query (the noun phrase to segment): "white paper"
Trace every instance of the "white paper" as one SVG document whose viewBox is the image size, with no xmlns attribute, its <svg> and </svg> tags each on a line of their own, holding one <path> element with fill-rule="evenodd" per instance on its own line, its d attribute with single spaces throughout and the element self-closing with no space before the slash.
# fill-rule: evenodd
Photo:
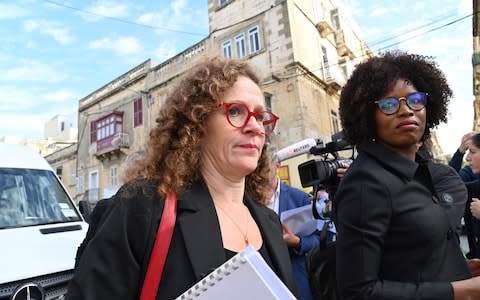
<svg viewBox="0 0 480 300">
<path fill-rule="evenodd" d="M 312 206 L 313 205 L 310 204 L 297 208 L 285 211 L 281 213 L 280 218 L 281 222 L 287 226 L 293 233 L 300 236 L 304 236 L 309 235 L 317 229 L 317 225 L 318 221 L 313 217 L 312 210 Z"/>
</svg>

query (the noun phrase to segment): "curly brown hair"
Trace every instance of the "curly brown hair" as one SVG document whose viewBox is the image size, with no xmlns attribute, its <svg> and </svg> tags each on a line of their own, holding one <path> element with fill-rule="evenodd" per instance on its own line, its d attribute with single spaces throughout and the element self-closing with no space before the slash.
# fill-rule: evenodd
<svg viewBox="0 0 480 300">
<path fill-rule="evenodd" d="M 162 197 L 169 191 L 173 191 L 179 194 L 191 183 L 200 178 L 200 157 L 202 141 L 205 134 L 205 124 L 207 119 L 218 107 L 225 92 L 233 86 L 239 76 L 245 76 L 260 86 L 260 79 L 248 63 L 240 60 L 217 57 L 212 57 L 198 64 L 187 72 L 178 83 L 161 108 L 156 121 L 157 125 L 151 130 L 145 156 L 127 169 L 125 179 L 143 178 L 152 179 L 158 182 L 158 191 Z M 265 203 L 268 186 L 268 172 L 270 161 L 270 155 L 266 148 L 267 142 L 266 140 L 256 170 L 246 177 L 246 193 L 257 202 Z"/>
<path fill-rule="evenodd" d="M 447 120 L 447 109 L 452 93 L 443 73 L 431 57 L 422 55 L 410 54 L 400 51 L 391 51 L 372 58 L 358 65 L 341 92 L 339 111 L 343 129 L 347 140 L 351 143 L 357 145 L 363 142 L 376 138 L 375 109 L 374 101 L 378 100 L 392 89 L 395 82 L 399 79 L 406 79 L 412 82 L 417 90 L 428 94 L 426 109 L 427 123 L 422 142 L 429 138 L 431 129 Z"/>
</svg>

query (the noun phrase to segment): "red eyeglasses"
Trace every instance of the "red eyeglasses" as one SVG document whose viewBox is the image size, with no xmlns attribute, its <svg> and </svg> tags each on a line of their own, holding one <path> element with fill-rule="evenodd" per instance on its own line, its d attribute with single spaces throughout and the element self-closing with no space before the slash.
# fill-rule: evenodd
<svg viewBox="0 0 480 300">
<path fill-rule="evenodd" d="M 262 126 L 265 132 L 265 135 L 269 135 L 274 131 L 276 124 L 277 120 L 280 118 L 271 112 L 267 111 L 263 111 L 255 112 L 250 111 L 246 105 L 241 103 L 223 103 L 224 109 L 224 113 L 230 125 L 236 128 L 244 128 L 247 124 L 249 120 L 253 115 L 258 124 Z"/>
</svg>

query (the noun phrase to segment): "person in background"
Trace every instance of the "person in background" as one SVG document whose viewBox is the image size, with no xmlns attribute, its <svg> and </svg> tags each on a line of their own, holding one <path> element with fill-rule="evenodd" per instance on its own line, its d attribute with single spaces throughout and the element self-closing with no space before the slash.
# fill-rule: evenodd
<svg viewBox="0 0 480 300">
<path fill-rule="evenodd" d="M 480 278 L 473 277 L 468 264 L 461 251 L 458 240 L 453 237 L 453 228 L 446 216 L 444 209 L 436 200 L 428 164 L 430 160 L 417 153 L 418 145 L 429 137 L 430 130 L 446 120 L 448 103 L 452 94 L 444 75 L 431 58 L 399 51 L 382 53 L 359 64 L 343 88 L 340 99 L 340 117 L 347 141 L 358 148 L 358 155 L 339 184 L 333 204 L 337 231 L 336 256 L 337 285 L 341 300 L 366 299 L 418 299 L 460 300 L 480 299 Z"/>
<path fill-rule="evenodd" d="M 332 201 L 330 198 L 329 194 L 326 190 L 325 186 L 320 183 L 317 189 L 316 209 L 320 218 L 318 221 L 317 229 L 321 232 L 324 226 L 329 226 L 326 228 L 327 232 L 326 238 L 327 242 L 333 241 L 335 236 L 336 230 L 335 226 L 333 222 L 327 222 L 332 220 L 332 209 L 333 211 Z"/>
<path fill-rule="evenodd" d="M 311 300 L 313 298 L 305 266 L 305 255 L 314 248 L 319 245 L 319 232 L 316 230 L 307 235 L 298 235 L 291 231 L 286 224 L 282 224 L 283 228 L 283 238 L 289 250 L 294 279 L 299 293 L 300 299 L 305 300 Z M 271 196 L 267 206 L 281 216 L 282 212 L 311 204 L 308 194 L 301 190 L 284 183 L 280 179 L 277 174 L 280 164 L 275 158 L 272 163 L 271 176 Z"/>
<path fill-rule="evenodd" d="M 466 182 L 468 193 L 468 197 L 467 208 L 464 217 L 467 234 L 467 238 L 470 251 L 466 256 L 470 258 L 480 258 L 480 202 L 478 198 L 480 197 L 480 178 L 472 181 Z M 469 165 L 468 166 L 477 177 L 480 173 L 480 134 L 475 134 L 470 139 L 466 159 Z"/>
<path fill-rule="evenodd" d="M 266 207 L 271 157 L 266 149 L 266 141 L 275 128 L 278 117 L 266 110 L 264 95 L 261 89 L 259 78 L 248 63 L 244 61 L 216 57 L 209 58 L 188 70 L 173 89 L 162 106 L 156 120 L 156 125 L 151 131 L 145 155 L 126 171 L 130 178 L 113 197 L 102 223 L 94 236 L 85 248 L 68 288 L 67 299 L 138 299 L 163 210 L 163 203 L 167 192 L 175 192 L 177 199 L 177 218 L 156 299 L 174 299 L 248 245 L 256 249 L 286 286 L 296 294 L 288 250 L 282 238 L 282 228 L 277 215 Z"/>
<path fill-rule="evenodd" d="M 94 236 L 96 232 L 102 223 L 106 212 L 108 208 L 112 198 L 103 198 L 96 203 L 94 209 L 88 214 L 88 220 L 89 226 L 88 230 L 84 239 L 77 249 L 75 260 L 75 267 L 77 266 L 80 259 L 86 246 L 89 242 Z M 128 155 L 124 163 L 125 168 L 127 169 L 131 166 L 136 163 L 137 159 L 139 159 L 144 155 L 144 151 L 137 151 Z M 122 175 L 122 182 L 126 179 L 128 182 L 128 178 L 126 175 Z M 89 206 L 90 204 L 88 201 L 87 203 Z M 90 208 L 90 206 L 87 207 Z"/>
<path fill-rule="evenodd" d="M 462 232 L 462 226 L 461 222 L 465 211 L 467 200 L 467 189 L 465 185 L 456 170 L 450 166 L 437 161 L 434 157 L 432 150 L 432 143 L 430 137 L 424 141 L 420 141 L 418 144 L 418 154 L 429 159 L 428 166 L 431 177 L 434 190 L 436 194 L 435 196 L 439 204 L 443 207 L 452 226 L 455 231 L 457 240 L 459 239 Z"/>
<path fill-rule="evenodd" d="M 471 142 L 472 137 L 477 133 L 475 132 L 470 132 L 462 136 L 460 147 L 456 151 L 450 160 L 448 164 L 458 172 L 461 178 L 465 182 L 467 182 L 475 180 L 480 179 L 480 174 L 475 174 L 469 166 L 462 167 L 464 156 L 468 149 L 468 147 Z"/>
<path fill-rule="evenodd" d="M 76 253 L 75 262 L 75 267 L 77 267 L 84 250 L 89 241 L 92 239 L 102 222 L 105 212 L 110 204 L 111 198 L 103 198 L 97 202 L 93 210 L 89 216 L 89 226 L 85 238 L 79 246 Z"/>
</svg>

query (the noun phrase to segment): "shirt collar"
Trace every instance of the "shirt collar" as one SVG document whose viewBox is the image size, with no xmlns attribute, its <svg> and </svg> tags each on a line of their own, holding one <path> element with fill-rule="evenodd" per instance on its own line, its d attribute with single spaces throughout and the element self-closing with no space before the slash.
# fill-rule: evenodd
<svg viewBox="0 0 480 300">
<path fill-rule="evenodd" d="M 370 156 L 379 162 L 387 168 L 392 170 L 393 172 L 397 173 L 410 180 L 412 180 L 420 164 L 426 164 L 429 160 L 421 155 L 417 154 L 415 161 L 410 160 L 388 149 L 383 145 L 377 142 L 370 141 L 363 143 L 358 146 L 359 152 L 363 152 Z"/>
</svg>

